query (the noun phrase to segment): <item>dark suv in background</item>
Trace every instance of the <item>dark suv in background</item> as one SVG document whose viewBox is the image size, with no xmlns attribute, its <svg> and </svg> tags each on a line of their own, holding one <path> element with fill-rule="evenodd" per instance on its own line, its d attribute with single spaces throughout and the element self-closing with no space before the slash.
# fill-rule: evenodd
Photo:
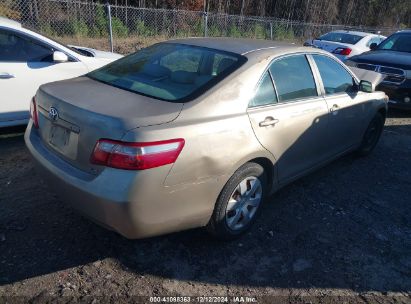
<svg viewBox="0 0 411 304">
<path fill-rule="evenodd" d="M 372 50 L 357 56 L 352 57 L 346 61 L 347 65 L 363 69 L 375 71 L 385 75 L 383 82 L 376 88 L 384 92 L 390 97 L 389 105 L 398 108 L 411 110 L 411 30 L 403 30 L 391 35 L 377 46 L 376 44 L 371 45 Z"/>
</svg>

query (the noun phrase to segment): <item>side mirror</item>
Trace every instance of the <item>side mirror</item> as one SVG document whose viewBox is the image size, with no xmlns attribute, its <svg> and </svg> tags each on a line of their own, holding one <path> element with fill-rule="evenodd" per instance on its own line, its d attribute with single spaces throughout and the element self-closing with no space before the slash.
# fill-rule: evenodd
<svg viewBox="0 0 411 304">
<path fill-rule="evenodd" d="M 375 50 L 378 46 L 378 44 L 377 43 L 373 43 L 370 45 L 370 49 L 373 50 Z"/>
<path fill-rule="evenodd" d="M 68 56 L 64 53 L 59 51 L 55 51 L 53 54 L 53 61 L 57 63 L 61 63 L 68 62 L 69 60 Z"/>
<path fill-rule="evenodd" d="M 361 80 L 359 86 L 359 90 L 363 92 L 370 93 L 374 92 L 375 90 L 372 83 L 368 81 L 364 80 Z"/>
</svg>

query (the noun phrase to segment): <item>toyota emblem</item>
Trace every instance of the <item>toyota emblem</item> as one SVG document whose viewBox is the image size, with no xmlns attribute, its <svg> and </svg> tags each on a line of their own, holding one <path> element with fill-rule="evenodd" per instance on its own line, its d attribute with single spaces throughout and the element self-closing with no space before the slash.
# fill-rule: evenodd
<svg viewBox="0 0 411 304">
<path fill-rule="evenodd" d="M 49 110 L 48 114 L 49 118 L 53 121 L 55 121 L 59 118 L 59 114 L 56 108 L 52 107 Z"/>
</svg>

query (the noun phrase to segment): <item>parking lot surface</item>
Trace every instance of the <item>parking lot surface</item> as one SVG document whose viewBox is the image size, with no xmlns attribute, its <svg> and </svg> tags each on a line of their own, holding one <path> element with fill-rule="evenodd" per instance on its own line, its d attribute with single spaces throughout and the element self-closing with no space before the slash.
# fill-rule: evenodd
<svg viewBox="0 0 411 304">
<path fill-rule="evenodd" d="M 369 157 L 359 158 L 348 155 L 284 188 L 270 198 L 257 223 L 247 235 L 233 242 L 221 242 L 213 240 L 201 229 L 143 240 L 127 240 L 92 223 L 61 203 L 57 195 L 36 174 L 21 135 L 0 138 L 0 301 L 18 299 L 41 303 L 58 298 L 62 303 L 79 301 L 87 303 L 109 302 L 118 303 L 132 301 L 138 295 L 160 296 L 173 295 L 196 296 L 256 296 L 260 303 L 411 303 L 411 113 L 391 111 L 381 141 Z"/>
</svg>

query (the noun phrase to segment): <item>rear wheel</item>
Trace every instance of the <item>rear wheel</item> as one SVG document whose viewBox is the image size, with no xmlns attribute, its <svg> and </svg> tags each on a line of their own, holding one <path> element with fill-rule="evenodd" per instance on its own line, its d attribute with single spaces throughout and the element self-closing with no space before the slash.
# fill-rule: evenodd
<svg viewBox="0 0 411 304">
<path fill-rule="evenodd" d="M 358 156 L 365 156 L 371 153 L 372 151 L 375 147 L 378 142 L 383 130 L 385 120 L 384 119 L 383 115 L 379 113 L 377 113 L 372 120 L 367 128 L 366 132 L 364 134 L 363 139 L 361 145 L 357 151 Z"/>
<path fill-rule="evenodd" d="M 264 169 L 261 165 L 254 163 L 247 163 L 237 170 L 224 187 L 217 200 L 213 214 L 206 229 L 213 235 L 222 239 L 232 239 L 240 235 L 250 228 L 255 221 L 266 194 L 267 184 L 267 178 Z"/>
</svg>

